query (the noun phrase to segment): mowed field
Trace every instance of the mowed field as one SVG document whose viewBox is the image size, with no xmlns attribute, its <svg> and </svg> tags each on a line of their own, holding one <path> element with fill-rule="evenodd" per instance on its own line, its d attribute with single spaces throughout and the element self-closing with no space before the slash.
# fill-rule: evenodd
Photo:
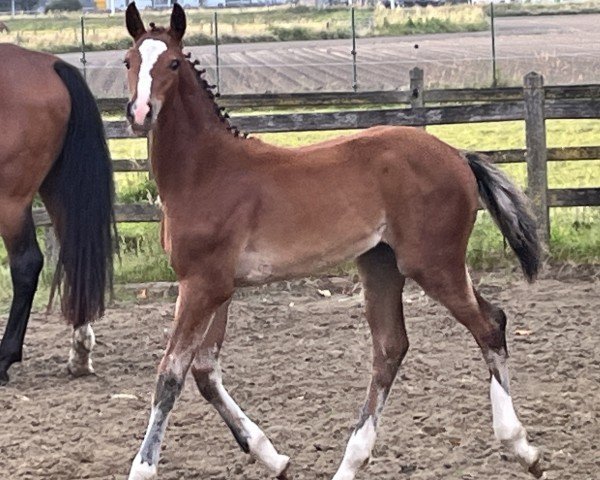
<svg viewBox="0 0 600 480">
<path fill-rule="evenodd" d="M 446 34 L 410 35 L 399 37 L 358 38 L 357 43 L 357 74 L 359 91 L 407 89 L 409 81 L 409 70 L 416 66 L 424 68 L 426 88 L 489 87 L 492 83 L 491 33 L 485 31 Z M 534 17 L 497 18 L 496 26 L 497 77 L 500 85 L 522 85 L 522 77 L 531 70 L 543 74 L 547 84 L 596 83 L 600 60 L 597 53 L 600 49 L 600 14 Z M 220 50 L 221 92 L 229 94 L 246 93 L 326 91 L 350 91 L 352 87 L 352 73 L 351 40 L 298 41 L 221 45 Z M 97 96 L 124 97 L 127 91 L 123 65 L 124 51 L 90 52 L 87 56 L 88 81 Z M 207 70 L 209 79 L 216 83 L 214 46 L 199 46 L 188 48 Z M 81 67 L 79 53 L 60 55 L 66 60 Z"/>
</svg>

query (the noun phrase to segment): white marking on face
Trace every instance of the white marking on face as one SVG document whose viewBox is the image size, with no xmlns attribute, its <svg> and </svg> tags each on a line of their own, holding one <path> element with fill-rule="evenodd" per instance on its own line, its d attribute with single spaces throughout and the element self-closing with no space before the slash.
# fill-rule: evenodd
<svg viewBox="0 0 600 480">
<path fill-rule="evenodd" d="M 363 465 L 369 459 L 376 440 L 376 436 L 375 419 L 370 415 L 360 429 L 354 431 L 348 442 L 342 462 L 335 475 L 332 480 L 353 480 L 359 470 Z"/>
<path fill-rule="evenodd" d="M 210 381 L 214 383 L 222 401 L 233 417 L 238 419 L 244 432 L 248 436 L 247 440 L 250 453 L 260 461 L 277 476 L 281 474 L 288 466 L 290 459 L 288 456 L 278 454 L 278 453 L 268 438 L 256 424 L 250 420 L 230 396 L 222 384 L 222 380 L 219 363 L 216 363 L 214 369 L 209 376 Z"/>
<path fill-rule="evenodd" d="M 135 123 L 142 125 L 149 111 L 149 106 L 152 82 L 151 71 L 159 57 L 163 52 L 167 50 L 167 46 L 165 42 L 154 39 L 147 39 L 140 45 L 139 50 L 141 57 L 141 63 L 138 77 L 137 92 L 137 96 L 136 101 L 132 107 Z"/>
<path fill-rule="evenodd" d="M 492 377 L 490 388 L 490 396 L 492 404 L 493 422 L 494 431 L 496 438 L 511 447 L 513 451 L 521 463 L 528 467 L 538 460 L 540 455 L 539 450 L 528 443 L 526 437 L 526 430 L 518 419 L 510 396 L 498 382 L 495 377 Z"/>
</svg>

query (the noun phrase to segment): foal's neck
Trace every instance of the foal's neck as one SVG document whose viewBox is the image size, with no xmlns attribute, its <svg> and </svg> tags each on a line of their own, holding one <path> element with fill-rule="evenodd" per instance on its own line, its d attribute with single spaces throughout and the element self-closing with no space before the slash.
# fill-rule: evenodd
<svg viewBox="0 0 600 480">
<path fill-rule="evenodd" d="M 181 66 L 178 85 L 174 86 L 175 90 L 171 98 L 166 102 L 159 115 L 157 124 L 152 133 L 150 157 L 161 197 L 165 199 L 173 193 L 181 192 L 186 184 L 196 184 L 214 168 L 231 156 L 233 150 L 238 150 L 240 145 L 245 139 L 239 136 L 221 112 L 207 83 L 199 75 L 190 63 Z"/>
</svg>

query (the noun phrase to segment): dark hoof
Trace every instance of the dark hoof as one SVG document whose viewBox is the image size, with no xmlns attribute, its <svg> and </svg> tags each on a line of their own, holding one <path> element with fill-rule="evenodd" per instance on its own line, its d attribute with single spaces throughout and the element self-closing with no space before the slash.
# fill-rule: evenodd
<svg viewBox="0 0 600 480">
<path fill-rule="evenodd" d="M 94 370 L 84 369 L 79 369 L 75 368 L 67 367 L 67 371 L 68 375 L 72 378 L 77 378 L 89 376 L 95 376 L 96 374 Z"/>
<path fill-rule="evenodd" d="M 290 467 L 291 461 L 288 461 L 288 463 L 284 469 L 276 478 L 278 480 L 291 480 L 292 478 L 291 474 L 290 473 Z"/>
<path fill-rule="evenodd" d="M 8 384 L 9 380 L 9 376 L 7 372 L 8 371 L 3 370 L 1 371 L 0 372 L 0 386 L 4 386 Z"/>
<path fill-rule="evenodd" d="M 529 473 L 530 473 L 536 478 L 545 478 L 545 475 L 543 469 L 542 469 L 540 464 L 540 460 L 538 458 L 528 469 Z"/>
</svg>

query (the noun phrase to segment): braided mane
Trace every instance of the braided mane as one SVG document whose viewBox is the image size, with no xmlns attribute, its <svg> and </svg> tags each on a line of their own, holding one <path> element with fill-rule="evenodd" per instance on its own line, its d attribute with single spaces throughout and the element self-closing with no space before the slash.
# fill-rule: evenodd
<svg viewBox="0 0 600 480">
<path fill-rule="evenodd" d="M 215 113 L 218 117 L 220 121 L 224 123 L 229 131 L 232 132 L 235 137 L 240 137 L 247 138 L 249 133 L 242 132 L 235 126 L 231 125 L 230 121 L 230 117 L 225 108 L 218 105 L 215 99 L 220 96 L 219 92 L 213 94 L 213 90 L 218 86 L 208 83 L 204 76 L 206 69 L 196 67 L 200 64 L 199 60 L 189 60 L 191 53 L 185 54 L 185 56 L 195 73 L 199 84 L 213 103 Z"/>
</svg>

